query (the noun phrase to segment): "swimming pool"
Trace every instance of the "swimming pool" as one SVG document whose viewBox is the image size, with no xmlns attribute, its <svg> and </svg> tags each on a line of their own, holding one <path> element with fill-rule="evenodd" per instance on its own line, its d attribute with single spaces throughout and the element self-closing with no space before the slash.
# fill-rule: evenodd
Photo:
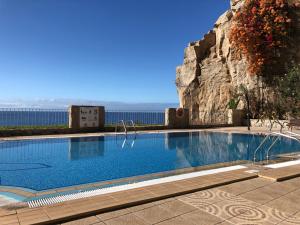
<svg viewBox="0 0 300 225">
<path fill-rule="evenodd" d="M 131 134 L 125 140 L 123 135 L 117 136 L 85 137 L 75 138 L 44 139 L 0 142 L 0 185 L 26 188 L 38 191 L 96 182 L 112 180 L 136 176 L 201 166 L 225 162 L 230 162 L 240 160 L 252 160 L 254 151 L 264 137 L 258 135 L 236 134 L 213 132 L 183 132 L 181 133 L 160 133 L 138 134 L 136 138 Z M 273 157 L 280 154 L 300 151 L 300 143 L 289 139 L 282 138 L 271 151 Z M 265 151 L 260 151 L 257 155 L 258 160 L 265 159 Z"/>
</svg>

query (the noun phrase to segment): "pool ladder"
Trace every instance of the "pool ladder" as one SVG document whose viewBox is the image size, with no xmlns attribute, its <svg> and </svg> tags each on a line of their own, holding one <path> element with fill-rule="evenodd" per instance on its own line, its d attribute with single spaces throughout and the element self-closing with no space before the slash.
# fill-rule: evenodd
<svg viewBox="0 0 300 225">
<path fill-rule="evenodd" d="M 135 124 L 133 120 L 123 121 L 125 120 L 121 120 L 116 124 L 115 128 L 115 132 L 117 135 L 118 131 L 118 128 L 121 127 L 123 128 L 125 137 L 127 138 L 127 135 L 128 131 L 127 126 L 130 125 L 133 129 L 136 137 L 136 128 Z"/>
<path fill-rule="evenodd" d="M 262 148 L 268 139 L 269 141 L 270 137 L 272 137 L 271 141 L 272 141 L 268 148 L 266 153 L 266 157 L 267 161 L 269 160 L 270 156 L 270 154 L 269 154 L 274 145 L 275 145 L 280 138 L 280 137 L 284 137 L 299 141 L 300 143 L 300 134 L 294 133 L 295 132 L 286 131 L 286 133 L 280 132 L 272 132 L 267 135 L 256 149 L 254 152 L 254 156 L 253 161 L 255 164 L 256 160 L 256 156 L 258 151 L 262 149 Z"/>
</svg>

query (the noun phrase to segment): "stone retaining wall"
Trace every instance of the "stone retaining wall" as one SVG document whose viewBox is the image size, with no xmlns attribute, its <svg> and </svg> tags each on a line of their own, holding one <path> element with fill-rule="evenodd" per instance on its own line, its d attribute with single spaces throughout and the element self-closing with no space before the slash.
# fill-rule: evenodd
<svg viewBox="0 0 300 225">
<path fill-rule="evenodd" d="M 180 108 L 179 109 L 173 108 L 167 108 L 165 111 L 165 126 L 172 129 L 175 128 L 188 128 L 189 126 L 189 111 L 188 109 Z"/>
<path fill-rule="evenodd" d="M 255 119 L 251 119 L 251 126 L 254 127 L 261 127 L 268 128 L 268 129 L 272 127 L 272 128 L 279 129 L 281 128 L 281 125 L 279 124 L 283 124 L 285 129 L 286 127 L 287 129 L 287 126 L 288 120 L 279 120 L 279 123 L 273 121 L 267 120 L 262 121 L 260 120 Z M 272 125 L 273 124 L 273 127 Z"/>
</svg>

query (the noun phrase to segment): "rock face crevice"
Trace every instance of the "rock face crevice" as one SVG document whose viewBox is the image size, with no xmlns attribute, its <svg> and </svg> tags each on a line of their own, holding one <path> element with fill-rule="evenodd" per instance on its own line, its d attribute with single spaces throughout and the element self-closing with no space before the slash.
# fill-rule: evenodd
<svg viewBox="0 0 300 225">
<path fill-rule="evenodd" d="M 190 109 L 190 123 L 194 125 L 213 122 L 218 123 L 227 122 L 227 106 L 229 101 L 232 97 L 234 90 L 243 83 L 249 90 L 258 87 L 258 78 L 247 73 L 247 64 L 245 59 L 236 60 L 233 56 L 233 51 L 229 39 L 229 34 L 233 16 L 239 8 L 243 4 L 243 0 L 231 0 L 231 8 L 222 15 L 216 22 L 213 29 L 206 34 L 202 40 L 191 42 L 185 50 L 183 64 L 176 68 L 176 84 L 180 103 L 180 107 L 182 107 Z"/>
</svg>

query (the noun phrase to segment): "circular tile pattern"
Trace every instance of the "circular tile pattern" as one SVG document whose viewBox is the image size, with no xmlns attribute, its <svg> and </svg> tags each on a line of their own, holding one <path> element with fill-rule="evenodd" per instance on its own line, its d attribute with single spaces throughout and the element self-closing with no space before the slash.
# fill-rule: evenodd
<svg viewBox="0 0 300 225">
<path fill-rule="evenodd" d="M 270 208 L 269 213 L 270 215 L 279 220 L 284 220 L 288 218 L 289 216 L 284 213 L 273 208 Z"/>
<path fill-rule="evenodd" d="M 300 223 L 300 217 L 292 217 L 288 219 L 283 222 L 288 222 L 290 224 L 298 224 L 299 225 Z"/>
<path fill-rule="evenodd" d="M 261 210 L 256 208 L 248 207 L 250 206 L 240 205 L 228 205 L 225 210 L 231 215 L 234 216 L 238 217 L 237 218 L 249 221 L 258 221 L 267 220 L 267 214 Z"/>
<path fill-rule="evenodd" d="M 219 215 L 221 213 L 221 209 L 220 208 L 216 206 L 211 204 L 206 204 L 208 205 L 204 205 L 200 208 L 203 212 L 204 211 L 213 215 Z"/>
<path fill-rule="evenodd" d="M 250 202 L 246 199 L 242 198 L 238 196 L 233 195 L 227 192 L 222 191 L 218 191 L 217 194 L 217 195 L 220 199 L 236 202 L 243 203 L 245 203 Z"/>
<path fill-rule="evenodd" d="M 198 192 L 190 195 L 187 197 L 194 199 L 206 200 L 215 198 L 216 196 L 217 195 L 213 192 L 209 190 L 205 190 L 205 191 Z"/>
</svg>

